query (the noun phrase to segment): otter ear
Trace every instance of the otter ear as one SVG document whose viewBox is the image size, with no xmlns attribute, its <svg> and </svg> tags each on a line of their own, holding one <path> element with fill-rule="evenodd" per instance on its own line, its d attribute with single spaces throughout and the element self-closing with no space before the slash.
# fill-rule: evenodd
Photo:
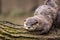
<svg viewBox="0 0 60 40">
<path fill-rule="evenodd" d="M 55 1 L 57 0 L 46 0 L 44 4 L 47 5 L 49 5 L 53 7 L 55 6 Z"/>
</svg>

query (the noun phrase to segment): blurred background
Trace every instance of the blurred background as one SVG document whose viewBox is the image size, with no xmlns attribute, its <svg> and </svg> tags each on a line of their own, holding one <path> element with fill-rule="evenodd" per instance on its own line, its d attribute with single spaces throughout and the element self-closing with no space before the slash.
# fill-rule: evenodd
<svg viewBox="0 0 60 40">
<path fill-rule="evenodd" d="M 45 3 L 43 2 L 46 0 L 0 0 L 0 20 L 14 22 L 12 23 L 19 24 L 23 24 L 25 18 L 26 19 L 28 17 L 29 17 L 33 16 L 35 9 L 39 6 Z M 60 0 L 57 0 L 56 2 L 60 8 Z"/>
</svg>

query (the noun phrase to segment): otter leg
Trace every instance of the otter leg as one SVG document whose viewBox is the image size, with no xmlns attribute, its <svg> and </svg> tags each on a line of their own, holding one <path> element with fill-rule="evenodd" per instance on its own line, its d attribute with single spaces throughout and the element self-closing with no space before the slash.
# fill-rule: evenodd
<svg viewBox="0 0 60 40">
<path fill-rule="evenodd" d="M 48 31 L 49 33 L 49 31 L 51 27 L 52 26 L 47 25 L 43 27 L 43 30 L 39 33 L 42 34 L 46 34 Z"/>
</svg>

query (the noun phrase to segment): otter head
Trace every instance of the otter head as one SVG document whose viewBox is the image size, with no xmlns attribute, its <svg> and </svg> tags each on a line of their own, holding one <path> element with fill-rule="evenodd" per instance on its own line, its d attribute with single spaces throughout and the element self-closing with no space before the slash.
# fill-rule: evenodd
<svg viewBox="0 0 60 40">
<path fill-rule="evenodd" d="M 33 17 L 30 17 L 24 20 L 24 28 L 28 30 L 35 30 L 37 26 L 38 21 Z"/>
</svg>

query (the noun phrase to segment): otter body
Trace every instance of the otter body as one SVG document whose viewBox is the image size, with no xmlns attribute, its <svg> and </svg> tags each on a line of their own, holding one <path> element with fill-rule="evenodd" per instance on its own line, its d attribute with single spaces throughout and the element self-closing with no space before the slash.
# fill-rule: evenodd
<svg viewBox="0 0 60 40">
<path fill-rule="evenodd" d="M 40 30 L 40 34 L 47 33 L 50 29 L 52 26 L 53 20 L 55 20 L 57 13 L 57 9 L 58 11 L 57 5 L 55 4 L 56 3 L 51 0 L 47 0 L 47 1 L 44 5 L 40 6 L 36 9 L 33 17 L 28 17 L 24 22 L 24 28 L 28 30 L 29 31 Z M 50 4 L 51 1 L 53 4 L 53 6 L 51 5 Z"/>
</svg>

